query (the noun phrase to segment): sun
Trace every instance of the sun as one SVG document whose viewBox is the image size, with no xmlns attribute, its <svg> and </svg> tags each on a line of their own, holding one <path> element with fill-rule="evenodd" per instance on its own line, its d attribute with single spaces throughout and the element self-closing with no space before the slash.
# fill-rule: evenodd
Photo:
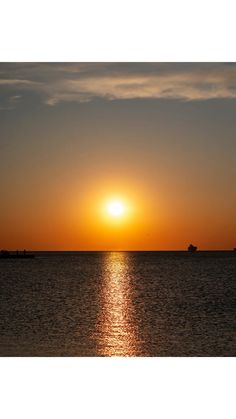
<svg viewBox="0 0 236 419">
<path fill-rule="evenodd" d="M 107 206 L 107 210 L 110 216 L 115 217 L 121 217 L 124 213 L 125 209 L 123 203 L 120 201 L 111 201 Z"/>
</svg>

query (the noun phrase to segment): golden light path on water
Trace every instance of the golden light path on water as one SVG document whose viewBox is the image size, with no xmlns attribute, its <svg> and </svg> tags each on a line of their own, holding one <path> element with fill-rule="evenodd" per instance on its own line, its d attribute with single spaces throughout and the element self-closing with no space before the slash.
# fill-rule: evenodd
<svg viewBox="0 0 236 419">
<path fill-rule="evenodd" d="M 102 288 L 102 312 L 99 323 L 99 355 L 108 356 L 133 356 L 137 355 L 137 339 L 135 331 L 135 320 L 133 315 L 132 300 L 131 277 L 129 272 L 130 262 L 128 254 L 124 252 L 113 252 L 105 254 L 104 267 L 104 280 Z"/>
</svg>

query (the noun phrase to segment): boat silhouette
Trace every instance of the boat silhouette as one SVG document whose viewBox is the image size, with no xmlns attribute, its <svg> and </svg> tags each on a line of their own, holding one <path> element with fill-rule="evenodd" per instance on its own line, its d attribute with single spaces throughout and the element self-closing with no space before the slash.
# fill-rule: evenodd
<svg viewBox="0 0 236 419">
<path fill-rule="evenodd" d="M 188 246 L 188 252 L 192 252 L 193 253 L 197 251 L 197 246 L 195 246 L 191 244 Z"/>
</svg>

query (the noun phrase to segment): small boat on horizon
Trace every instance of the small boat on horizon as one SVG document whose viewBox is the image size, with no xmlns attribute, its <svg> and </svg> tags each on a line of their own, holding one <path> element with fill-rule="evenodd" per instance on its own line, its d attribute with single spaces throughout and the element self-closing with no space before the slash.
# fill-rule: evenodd
<svg viewBox="0 0 236 419">
<path fill-rule="evenodd" d="M 197 246 L 195 246 L 191 244 L 188 246 L 188 252 L 189 252 L 193 253 L 197 251 Z"/>
</svg>

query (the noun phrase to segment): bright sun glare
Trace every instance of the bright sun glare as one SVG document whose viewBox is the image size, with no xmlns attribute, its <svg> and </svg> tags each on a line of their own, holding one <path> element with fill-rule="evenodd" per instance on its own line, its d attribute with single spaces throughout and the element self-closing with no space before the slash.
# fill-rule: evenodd
<svg viewBox="0 0 236 419">
<path fill-rule="evenodd" d="M 114 217 L 118 217 L 123 215 L 124 211 L 124 206 L 122 202 L 118 201 L 114 201 L 109 203 L 107 209 L 109 214 Z"/>
</svg>

